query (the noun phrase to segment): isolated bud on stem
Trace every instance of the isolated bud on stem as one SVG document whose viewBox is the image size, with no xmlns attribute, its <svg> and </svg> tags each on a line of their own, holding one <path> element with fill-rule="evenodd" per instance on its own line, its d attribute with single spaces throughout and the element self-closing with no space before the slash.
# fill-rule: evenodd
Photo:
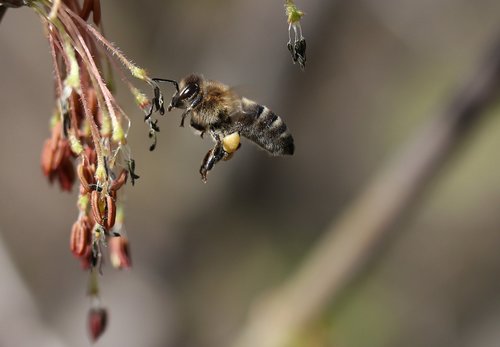
<svg viewBox="0 0 500 347">
<path fill-rule="evenodd" d="M 94 342 L 100 337 L 105 330 L 107 325 L 107 310 L 103 308 L 99 307 L 97 308 L 91 308 L 88 315 L 88 326 L 91 340 Z"/>
<path fill-rule="evenodd" d="M 83 216 L 76 221 L 73 225 L 71 233 L 70 242 L 70 249 L 74 256 L 78 257 L 82 257 L 85 253 L 87 248 L 90 244 L 91 240 L 91 236 L 92 224 L 87 216 Z"/>
</svg>

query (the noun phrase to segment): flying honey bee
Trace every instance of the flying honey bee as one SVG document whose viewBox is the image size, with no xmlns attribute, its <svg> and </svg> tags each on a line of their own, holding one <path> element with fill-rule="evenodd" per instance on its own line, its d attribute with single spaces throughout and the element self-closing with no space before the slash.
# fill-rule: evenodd
<svg viewBox="0 0 500 347">
<path fill-rule="evenodd" d="M 180 126 L 183 127 L 186 117 L 190 115 L 190 125 L 203 137 L 204 133 L 209 133 L 216 144 L 204 157 L 200 170 L 202 181 L 206 183 L 207 179 L 207 174 L 219 160 L 228 160 L 241 147 L 240 135 L 250 140 L 274 156 L 289 155 L 294 154 L 294 140 L 283 120 L 268 108 L 244 97 L 238 96 L 231 88 L 224 84 L 216 81 L 205 80 L 201 75 L 191 74 L 182 79 L 178 84 L 175 80 L 161 79 L 153 79 L 157 82 L 169 82 L 174 84 L 176 89 L 167 110 L 170 111 L 174 108 L 183 109 Z M 163 109 L 163 99 L 153 99 L 157 109 Z"/>
</svg>

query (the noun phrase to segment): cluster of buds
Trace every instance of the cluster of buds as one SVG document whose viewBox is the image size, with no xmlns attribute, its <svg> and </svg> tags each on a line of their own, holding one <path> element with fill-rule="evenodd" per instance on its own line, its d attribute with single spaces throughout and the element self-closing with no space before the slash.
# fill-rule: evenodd
<svg viewBox="0 0 500 347">
<path fill-rule="evenodd" d="M 296 63 L 298 62 L 302 70 L 306 69 L 305 68 L 306 58 L 306 42 L 303 36 L 300 21 L 304 15 L 303 11 L 299 10 L 292 0 L 285 0 L 285 12 L 287 17 L 287 21 L 289 25 L 288 31 L 289 35 L 289 40 L 287 44 L 287 47 L 292 57 L 293 62 Z M 292 30 L 293 32 L 293 41 L 292 38 Z"/>
<path fill-rule="evenodd" d="M 51 183 L 58 182 L 62 190 L 71 191 L 78 177 L 79 182 L 78 217 L 71 230 L 70 249 L 73 254 L 90 273 L 92 290 L 88 291 L 94 304 L 89 314 L 89 326 L 92 340 L 97 339 L 105 329 L 107 318 L 106 310 L 94 303 L 100 303 L 99 292 L 97 283 L 104 257 L 103 250 L 107 250 L 111 264 L 120 270 L 131 266 L 128 240 L 123 225 L 124 213 L 120 201 L 123 187 L 129 177 L 132 184 L 140 177 L 135 173 L 135 162 L 131 156 L 131 151 L 127 143 L 127 136 L 131 122 L 113 96 L 111 72 L 117 71 L 135 99 L 139 107 L 146 116 L 145 120 L 151 136 L 156 144 L 156 132 L 160 131 L 152 115 L 163 99 L 156 82 L 148 76 L 146 72 L 126 59 L 124 55 L 105 38 L 102 32 L 100 0 L 83 0 L 82 4 L 77 0 L 31 0 L 24 3 L 37 12 L 46 28 L 54 69 L 56 105 L 51 122 L 51 136 L 44 144 L 41 159 L 42 171 Z M 155 92 L 151 101 L 127 79 L 127 71 L 132 76 L 148 84 Z"/>
</svg>

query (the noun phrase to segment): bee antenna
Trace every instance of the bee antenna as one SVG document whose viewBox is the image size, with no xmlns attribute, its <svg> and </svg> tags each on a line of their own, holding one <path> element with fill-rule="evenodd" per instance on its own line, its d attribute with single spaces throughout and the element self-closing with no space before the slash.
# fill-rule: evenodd
<svg viewBox="0 0 500 347">
<path fill-rule="evenodd" d="M 156 82 L 168 82 L 174 84 L 174 85 L 176 89 L 178 93 L 179 91 L 179 86 L 177 81 L 168 79 L 155 78 L 151 79 Z"/>
</svg>

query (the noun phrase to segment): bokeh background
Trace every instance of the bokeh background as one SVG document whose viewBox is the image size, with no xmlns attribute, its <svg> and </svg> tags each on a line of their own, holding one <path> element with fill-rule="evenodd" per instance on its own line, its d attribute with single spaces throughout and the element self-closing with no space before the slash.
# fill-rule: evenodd
<svg viewBox="0 0 500 347">
<path fill-rule="evenodd" d="M 135 187 L 127 187 L 126 226 L 132 247 L 133 267 L 130 271 L 116 271 L 107 264 L 101 281 L 102 301 L 110 312 L 109 327 L 97 346 L 229 346 L 245 325 L 250 307 L 273 288 L 287 281 L 334 219 L 342 213 L 390 158 L 444 107 L 500 33 L 500 1 L 491 0 L 296 0 L 306 14 L 301 24 L 308 43 L 308 64 L 305 73 L 292 64 L 286 45 L 288 34 L 282 1 L 259 0 L 175 1 L 101 1 L 107 37 L 118 45 L 126 55 L 155 76 L 178 79 L 193 71 L 234 86 L 242 94 L 268 106 L 285 119 L 295 138 L 296 154 L 290 158 L 271 158 L 246 141 L 233 160 L 217 165 L 204 185 L 198 175 L 199 164 L 211 143 L 193 135 L 189 128 L 179 128 L 180 112 L 170 113 L 160 120 L 159 147 L 151 153 L 143 117 L 124 88 L 118 88 L 118 98 L 133 120 L 130 142 L 141 177 Z M 290 341 L 293 346 L 377 347 L 382 346 L 462 346 L 487 347 L 500 345 L 500 128 L 500 106 L 492 108 L 399 222 L 357 278 L 329 303 Z M 76 191 L 68 195 L 47 183 L 39 168 L 39 156 L 54 105 L 52 69 L 48 47 L 39 19 L 29 8 L 8 10 L 0 25 L 0 173 L 0 346 L 89 346 L 85 319 L 90 300 L 86 297 L 87 276 L 68 250 L 69 230 L 77 215 Z"/>
</svg>

